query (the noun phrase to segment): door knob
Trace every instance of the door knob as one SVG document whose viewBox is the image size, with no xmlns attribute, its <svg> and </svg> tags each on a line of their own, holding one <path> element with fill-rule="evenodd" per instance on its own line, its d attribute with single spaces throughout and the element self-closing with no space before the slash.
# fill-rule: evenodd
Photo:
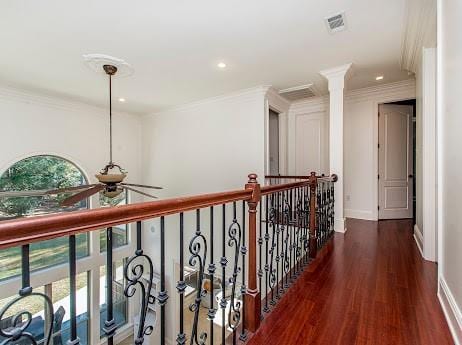
<svg viewBox="0 0 462 345">
<path fill-rule="evenodd" d="M 407 177 L 412 178 L 414 177 L 413 174 L 408 174 L 410 175 Z"/>
</svg>

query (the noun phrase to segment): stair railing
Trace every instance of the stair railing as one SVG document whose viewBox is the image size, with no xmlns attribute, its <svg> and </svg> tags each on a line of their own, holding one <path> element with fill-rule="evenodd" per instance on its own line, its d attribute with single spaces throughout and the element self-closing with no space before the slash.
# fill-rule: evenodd
<svg viewBox="0 0 462 345">
<path fill-rule="evenodd" d="M 244 340 L 259 328 L 260 321 L 288 288 L 333 233 L 334 213 L 334 184 L 337 176 L 324 177 L 312 173 L 308 176 L 296 177 L 294 182 L 276 183 L 279 177 L 272 177 L 273 184 L 260 186 L 256 174 L 250 174 L 244 189 L 225 192 L 126 205 L 17 219 L 0 222 L 0 249 L 21 246 L 21 287 L 16 297 L 0 309 L 0 341 L 4 343 L 28 341 L 32 344 L 51 344 L 54 313 L 51 298 L 30 286 L 30 244 L 63 237 L 69 238 L 69 281 L 70 301 L 69 344 L 81 344 L 77 335 L 76 246 L 76 235 L 106 228 L 106 317 L 104 329 L 108 344 L 112 345 L 118 329 L 115 321 L 113 294 L 113 227 L 123 224 L 136 224 L 136 250 L 124 265 L 125 288 L 123 293 L 129 298 L 138 298 L 140 319 L 135 334 L 135 344 L 143 344 L 147 336 L 157 336 L 161 344 L 174 341 L 178 344 L 200 344 Z M 46 312 L 42 340 L 36 340 L 29 330 L 33 315 L 27 308 L 16 313 L 11 324 L 5 328 L 1 320 L 28 296 L 43 298 Z M 154 219 L 159 221 L 160 235 L 159 242 L 149 244 L 157 248 L 160 259 L 159 263 L 148 255 L 142 239 L 145 224 Z M 176 282 L 167 282 L 166 261 L 167 254 L 178 262 L 179 274 Z M 167 311 L 179 316 L 175 339 L 166 333 Z M 158 310 L 159 324 L 149 324 L 147 316 L 151 309 Z M 168 301 L 177 293 L 177 307 L 173 304 L 167 309 Z M 194 271 L 195 284 L 189 286 L 187 278 Z M 205 317 L 209 322 L 205 330 L 198 320 Z M 176 292 L 166 290 L 169 284 L 176 287 Z M 159 278 L 158 287 L 154 282 L 157 274 Z M 168 273 L 170 280 L 175 279 L 174 274 Z M 173 236 L 179 240 L 167 241 Z M 186 315 L 191 316 L 188 324 Z"/>
</svg>

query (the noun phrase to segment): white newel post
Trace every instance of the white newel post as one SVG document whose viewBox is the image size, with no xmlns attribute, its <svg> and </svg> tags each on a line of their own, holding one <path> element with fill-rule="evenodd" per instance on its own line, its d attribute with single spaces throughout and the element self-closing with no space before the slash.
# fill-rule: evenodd
<svg viewBox="0 0 462 345">
<path fill-rule="evenodd" d="M 344 159 L 344 89 L 346 76 L 352 65 L 348 64 L 326 70 L 320 72 L 328 81 L 328 85 L 330 97 L 329 124 L 329 150 L 330 174 L 338 174 L 338 181 L 335 185 L 335 221 L 334 228 L 336 232 L 346 232 L 344 213 L 344 175 L 343 173 Z"/>
</svg>

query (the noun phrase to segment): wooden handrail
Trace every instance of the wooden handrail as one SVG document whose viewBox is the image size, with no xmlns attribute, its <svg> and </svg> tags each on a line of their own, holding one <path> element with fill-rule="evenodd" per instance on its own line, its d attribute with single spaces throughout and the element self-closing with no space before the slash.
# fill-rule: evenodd
<svg viewBox="0 0 462 345">
<path fill-rule="evenodd" d="M 306 181 L 302 181 L 277 185 L 273 185 L 262 187 L 262 194 L 268 194 L 276 191 L 280 191 L 309 184 L 309 180 L 314 176 L 312 175 L 307 176 L 295 175 L 266 175 L 265 178 L 268 179 L 300 179 Z M 335 174 L 333 174 L 329 176 L 321 175 L 316 175 L 317 182 L 337 182 L 339 177 Z M 277 187 L 287 186 L 290 185 L 289 187 L 280 189 Z"/>
<path fill-rule="evenodd" d="M 37 216 L 4 221 L 0 223 L 0 249 L 3 249 L 36 242 L 105 228 L 178 213 L 236 201 L 247 201 L 252 199 L 253 189 L 238 190 L 220 193 L 206 194 L 191 197 L 177 198 L 112 207 L 62 213 L 44 216 Z"/>
<path fill-rule="evenodd" d="M 295 175 L 266 175 L 265 178 L 268 179 L 309 179 L 309 176 Z"/>
<path fill-rule="evenodd" d="M 317 176 L 318 183 L 319 181 L 328 182 L 337 182 L 338 180 L 338 176 L 335 174 L 333 174 L 329 176 Z"/>
<path fill-rule="evenodd" d="M 272 185 L 261 187 L 261 194 L 264 195 L 270 194 L 287 190 L 294 188 L 306 186 L 310 185 L 308 180 L 305 181 L 295 182 L 283 184 Z"/>
</svg>

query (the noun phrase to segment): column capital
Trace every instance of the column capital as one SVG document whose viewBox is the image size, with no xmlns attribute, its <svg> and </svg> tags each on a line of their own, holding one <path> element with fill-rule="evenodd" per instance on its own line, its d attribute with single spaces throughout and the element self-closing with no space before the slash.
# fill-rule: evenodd
<svg viewBox="0 0 462 345">
<path fill-rule="evenodd" d="M 343 90 L 345 81 L 348 77 L 349 71 L 351 71 L 352 63 L 343 65 L 324 70 L 320 71 L 319 73 L 328 80 L 329 91 Z"/>
</svg>

